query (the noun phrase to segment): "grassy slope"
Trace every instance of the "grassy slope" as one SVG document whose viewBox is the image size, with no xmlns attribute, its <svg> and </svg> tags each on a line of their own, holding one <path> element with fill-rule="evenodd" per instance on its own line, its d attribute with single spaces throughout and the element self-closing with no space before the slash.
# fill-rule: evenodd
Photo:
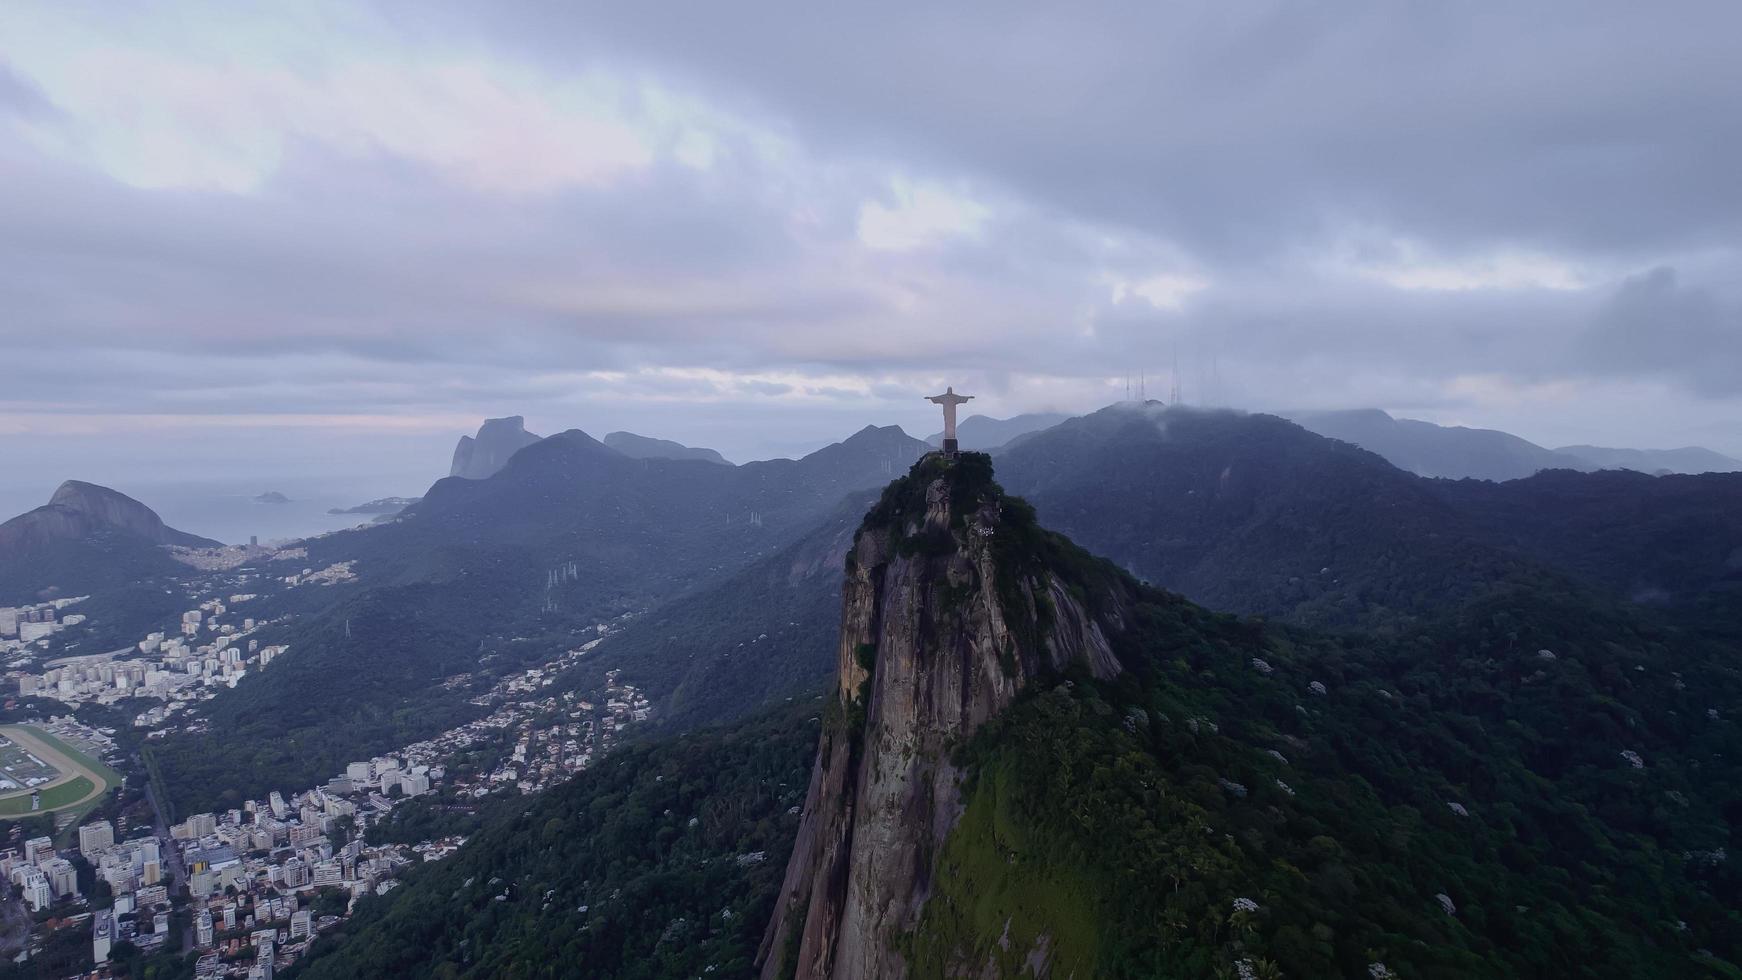
<svg viewBox="0 0 1742 980">
<path fill-rule="evenodd" d="M 41 796 L 42 803 L 40 811 L 32 811 L 30 792 L 0 799 L 0 816 L 14 816 L 40 812 L 46 813 L 83 799 L 95 789 L 95 784 L 83 775 L 44 790 Z"/>
<path fill-rule="evenodd" d="M 37 813 L 46 814 L 83 800 L 97 788 L 97 783 L 83 775 L 75 775 L 75 778 L 43 790 L 41 810 L 32 811 L 30 791 L 25 790 L 0 798 L 0 816 L 16 816 Z M 100 779 L 104 790 L 119 786 L 123 778 L 114 769 L 47 732 L 32 726 L 21 726 L 27 734 L 45 743 Z M 100 794 L 87 802 L 94 805 Z"/>
</svg>

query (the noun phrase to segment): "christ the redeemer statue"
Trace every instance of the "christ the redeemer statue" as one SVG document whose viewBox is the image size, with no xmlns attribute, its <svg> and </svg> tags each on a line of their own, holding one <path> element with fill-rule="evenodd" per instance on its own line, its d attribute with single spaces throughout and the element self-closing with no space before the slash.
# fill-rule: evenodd
<svg viewBox="0 0 1742 980">
<path fill-rule="evenodd" d="M 936 396 L 929 396 L 926 400 L 942 406 L 944 416 L 943 451 L 947 454 L 955 454 L 958 450 L 956 423 L 957 407 L 973 398 L 973 396 L 959 395 L 953 391 L 953 386 L 946 387 L 946 392 Z"/>
</svg>

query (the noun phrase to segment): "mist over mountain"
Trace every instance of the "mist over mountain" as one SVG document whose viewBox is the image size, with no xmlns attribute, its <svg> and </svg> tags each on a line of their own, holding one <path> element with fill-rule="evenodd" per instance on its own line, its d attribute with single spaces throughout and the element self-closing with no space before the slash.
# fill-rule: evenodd
<svg viewBox="0 0 1742 980">
<path fill-rule="evenodd" d="M 1544 469 L 1558 468 L 1593 469 L 1587 461 L 1566 453 L 1548 450 L 1511 434 L 1494 430 L 1442 426 L 1416 420 L 1395 418 L 1377 409 L 1292 413 L 1286 416 L 1309 431 L 1351 443 L 1379 454 L 1399 468 L 1421 476 L 1505 480 L 1524 478 Z"/>
<path fill-rule="evenodd" d="M 392 497 L 383 497 L 348 507 L 328 509 L 328 513 L 334 515 L 347 515 L 351 514 L 368 515 L 392 515 L 419 501 L 422 498 Z"/>
<path fill-rule="evenodd" d="M 1550 450 L 1508 433 L 1495 430 L 1439 425 L 1419 420 L 1396 418 L 1378 409 L 1284 413 L 1286 417 L 1312 432 L 1360 446 L 1384 457 L 1399 468 L 1421 476 L 1456 479 L 1471 478 L 1500 481 L 1525 478 L 1546 469 L 1585 470 L 1623 468 L 1647 472 L 1694 473 L 1742 471 L 1742 462 L 1700 447 L 1666 450 L 1607 449 L 1591 446 L 1567 446 Z"/>
<path fill-rule="evenodd" d="M 499 471 L 518 450 L 537 442 L 541 437 L 525 431 L 523 416 L 511 416 L 484 420 L 475 436 L 461 436 L 453 454 L 449 476 L 469 479 L 484 479 Z"/>
<path fill-rule="evenodd" d="M 608 433 L 603 440 L 604 444 L 631 458 L 694 459 L 728 465 L 732 465 L 720 454 L 712 449 L 688 447 L 674 441 L 647 437 L 624 431 Z"/>
<path fill-rule="evenodd" d="M 1026 413 L 1002 419 L 976 414 L 961 420 L 957 428 L 959 449 L 971 451 L 989 451 L 1003 447 L 1031 434 L 1051 427 L 1071 417 L 1061 413 Z M 942 447 L 944 434 L 940 431 L 928 437 L 927 442 L 934 447 Z"/>
<path fill-rule="evenodd" d="M 1578 457 L 1597 467 L 1634 470 L 1645 473 L 1680 473 L 1729 472 L 1742 471 L 1742 461 L 1701 447 L 1686 447 L 1674 449 L 1648 450 L 1575 445 L 1557 448 L 1556 452 Z"/>
</svg>

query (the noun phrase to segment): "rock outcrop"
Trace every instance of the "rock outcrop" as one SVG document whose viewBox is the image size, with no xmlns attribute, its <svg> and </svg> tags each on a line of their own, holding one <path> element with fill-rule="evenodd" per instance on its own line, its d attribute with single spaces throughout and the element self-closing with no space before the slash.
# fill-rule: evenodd
<svg viewBox="0 0 1742 980">
<path fill-rule="evenodd" d="M 18 554 L 43 550 L 59 542 L 84 539 L 105 531 L 119 531 L 154 544 L 199 547 L 218 546 L 218 542 L 168 527 L 152 509 L 131 497 L 109 488 L 70 479 L 59 486 L 47 504 L 0 524 L 0 554 Z"/>
<path fill-rule="evenodd" d="M 904 976 L 899 940 L 915 928 L 933 885 L 934 862 L 963 808 L 961 777 L 950 751 L 1010 704 L 1034 680 L 1080 663 L 1099 678 L 1122 671 L 1108 638 L 1125 628 L 1117 594 L 1106 597 L 1092 614 L 1075 588 L 1044 560 L 1047 537 L 1024 502 L 1004 497 L 992 479 L 989 457 L 969 452 L 953 459 L 931 454 L 888 488 L 863 525 L 848 558 L 837 659 L 838 685 L 824 728 L 795 848 L 760 952 L 763 978 L 868 978 Z"/>
<path fill-rule="evenodd" d="M 517 451 L 539 441 L 542 437 L 525 431 L 523 416 L 512 416 L 503 418 L 486 419 L 475 436 L 462 436 L 456 447 L 450 469 L 450 476 L 476 480 L 488 478 L 498 472 Z"/>
</svg>

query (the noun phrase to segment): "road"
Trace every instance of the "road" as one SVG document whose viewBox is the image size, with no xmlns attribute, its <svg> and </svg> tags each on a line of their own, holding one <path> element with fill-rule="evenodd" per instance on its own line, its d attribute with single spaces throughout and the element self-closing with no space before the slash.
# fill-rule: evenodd
<svg viewBox="0 0 1742 980">
<path fill-rule="evenodd" d="M 162 844 L 160 851 L 164 869 L 172 881 L 172 893 L 186 889 L 189 882 L 179 846 L 171 836 L 161 808 L 157 801 L 153 784 L 148 780 L 145 787 L 145 795 L 152 811 L 154 824 L 153 831 Z M 182 935 L 182 950 L 194 949 L 194 928 L 191 918 Z M 143 772 L 143 760 L 135 760 Z"/>
</svg>

